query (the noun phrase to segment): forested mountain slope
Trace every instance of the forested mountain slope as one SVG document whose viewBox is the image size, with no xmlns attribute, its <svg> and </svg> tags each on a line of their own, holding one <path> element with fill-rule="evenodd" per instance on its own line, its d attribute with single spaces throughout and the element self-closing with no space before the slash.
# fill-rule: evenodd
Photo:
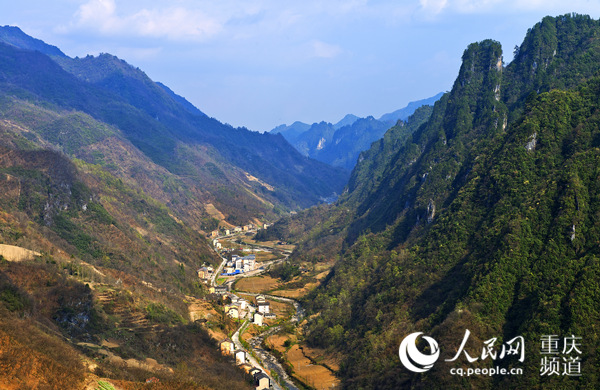
<svg viewBox="0 0 600 390">
<path fill-rule="evenodd" d="M 597 303 L 600 299 L 599 214 L 600 111 L 599 46 L 600 23 L 584 15 L 567 15 L 554 18 L 548 17 L 529 30 L 513 62 L 504 68 L 500 44 L 489 40 L 470 45 L 464 53 L 462 65 L 452 90 L 436 103 L 430 119 L 410 136 L 396 136 L 396 147 L 389 147 L 393 133 L 366 153 L 353 172 L 348 189 L 336 205 L 312 215 L 318 227 L 300 229 L 304 237 L 296 257 L 333 256 L 340 257 L 327 281 L 305 301 L 314 315 L 307 327 L 309 341 L 314 345 L 331 348 L 346 356 L 341 369 L 344 388 L 592 388 L 598 387 L 600 314 Z M 542 375 L 540 340 L 544 335 L 583 337 L 579 360 L 582 377 Z M 403 338 L 414 332 L 423 332 L 438 341 L 443 355 L 428 373 L 413 374 L 398 360 L 398 347 Z M 526 345 L 525 361 L 510 359 L 467 362 L 463 355 L 454 364 L 442 361 L 454 357 L 467 328 L 472 333 L 466 347 L 471 357 L 480 355 L 484 341 L 496 338 L 496 350 L 506 341 L 522 335 Z M 462 377 L 449 374 L 450 367 L 495 367 L 523 368 L 523 375 Z M 310 216 L 306 213 L 285 224 L 298 227 Z"/>
<path fill-rule="evenodd" d="M 203 191 L 207 196 L 203 203 L 212 203 L 235 223 L 242 223 L 261 215 L 272 218 L 275 210 L 305 207 L 341 190 L 346 180 L 346 173 L 302 156 L 281 137 L 253 132 L 225 125 L 193 108 L 182 98 L 149 79 L 143 72 L 108 54 L 73 59 L 65 56 L 48 57 L 39 51 L 32 51 L 30 41 L 23 45 L 25 50 L 17 48 L 12 43 L 2 46 L 1 83 L 5 94 L 35 102 L 48 102 L 60 108 L 81 111 L 100 121 L 118 128 L 120 134 L 156 164 L 187 180 L 186 185 Z"/>
</svg>

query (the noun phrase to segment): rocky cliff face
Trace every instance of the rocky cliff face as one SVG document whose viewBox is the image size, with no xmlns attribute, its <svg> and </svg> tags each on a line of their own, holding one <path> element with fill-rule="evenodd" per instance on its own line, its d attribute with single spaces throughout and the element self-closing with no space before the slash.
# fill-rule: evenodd
<svg viewBox="0 0 600 390">
<path fill-rule="evenodd" d="M 580 388 L 581 383 L 563 375 L 550 378 L 540 375 L 541 356 L 538 342 L 543 335 L 584 335 L 588 340 L 600 317 L 594 303 L 600 299 L 597 276 L 600 272 L 597 247 L 600 228 L 595 216 L 598 212 L 598 122 L 600 87 L 597 79 L 600 23 L 584 16 L 569 15 L 546 19 L 530 30 L 513 63 L 501 68 L 502 50 L 497 42 L 485 41 L 469 45 L 463 56 L 463 62 L 452 90 L 436 104 L 429 120 L 392 150 L 390 141 L 375 144 L 352 174 L 349 190 L 329 213 L 327 223 L 342 232 L 327 243 L 344 238 L 337 254 L 341 258 L 325 284 L 307 299 L 310 311 L 321 314 L 309 321 L 307 338 L 316 345 L 335 348 L 346 357 L 341 372 L 346 388 L 376 387 L 389 388 L 498 388 Z M 467 328 L 471 333 L 469 355 L 474 356 L 487 339 L 510 340 L 520 335 L 526 340 L 526 361 L 502 361 L 502 368 L 523 367 L 524 376 L 476 378 L 468 383 L 449 373 L 450 363 L 437 363 L 427 374 L 413 374 L 400 364 L 396 350 L 401 340 L 412 332 L 424 332 L 439 341 L 440 351 L 456 351 Z M 581 354 L 580 368 L 595 387 L 598 356 L 593 346 Z M 302 245 L 315 253 L 316 240 L 307 239 Z M 383 158 L 381 154 L 395 149 L 393 158 Z M 479 367 L 489 367 L 489 362 L 478 361 Z"/>
</svg>

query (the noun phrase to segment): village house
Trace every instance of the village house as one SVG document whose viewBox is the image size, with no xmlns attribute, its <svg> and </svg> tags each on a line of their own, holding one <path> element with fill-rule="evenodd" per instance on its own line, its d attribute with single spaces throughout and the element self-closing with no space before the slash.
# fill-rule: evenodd
<svg viewBox="0 0 600 390">
<path fill-rule="evenodd" d="M 248 311 L 243 309 L 242 306 L 246 306 L 245 301 L 244 303 L 233 295 L 223 295 L 223 301 L 228 297 L 232 298 L 232 302 L 224 304 L 224 312 L 230 317 L 234 319 L 242 319 L 247 317 Z"/>
<path fill-rule="evenodd" d="M 220 347 L 221 353 L 226 356 L 232 356 L 235 349 L 235 346 L 233 342 L 230 338 L 225 338 L 219 343 Z"/>
<path fill-rule="evenodd" d="M 260 294 L 258 294 L 257 296 L 256 294 L 255 300 L 257 304 L 262 302 L 266 302 L 266 299 L 264 295 Z"/>
<path fill-rule="evenodd" d="M 239 319 L 239 309 L 236 307 L 230 307 L 227 312 L 228 316 L 234 319 Z"/>
<path fill-rule="evenodd" d="M 211 237 L 214 238 L 218 237 L 219 235 L 219 234 L 218 230 L 213 231 L 211 233 Z"/>
<path fill-rule="evenodd" d="M 257 311 L 260 313 L 265 314 L 270 312 L 270 306 L 268 302 L 259 302 L 257 305 Z"/>
<path fill-rule="evenodd" d="M 243 264 L 244 272 L 246 272 L 254 270 L 256 266 L 256 256 L 254 255 L 251 255 L 243 257 Z"/>
<path fill-rule="evenodd" d="M 234 229 L 234 232 L 241 232 L 242 230 L 242 228 L 238 226 L 237 225 Z"/>
<path fill-rule="evenodd" d="M 230 235 L 230 230 L 229 229 L 225 229 L 225 234 L 226 236 Z"/>
<path fill-rule="evenodd" d="M 237 306 L 240 310 L 244 310 L 247 309 L 248 303 L 245 299 L 237 297 L 235 295 L 231 297 L 231 304 Z"/>
<path fill-rule="evenodd" d="M 254 313 L 253 320 L 254 324 L 258 326 L 263 326 L 263 315 L 260 313 Z"/>
<path fill-rule="evenodd" d="M 270 378 L 265 374 L 261 372 L 262 373 L 259 373 L 254 376 L 256 388 L 256 390 L 266 390 L 270 389 L 271 383 Z"/>
<path fill-rule="evenodd" d="M 212 276 L 212 274 L 207 267 L 201 267 L 197 272 L 199 278 L 202 279 L 207 280 L 211 278 Z"/>
<path fill-rule="evenodd" d="M 243 262 L 244 264 L 243 258 L 237 257 L 235 260 L 235 264 L 234 266 L 236 270 L 240 270 L 243 269 Z"/>
<path fill-rule="evenodd" d="M 227 293 L 228 291 L 227 285 L 223 285 L 219 286 L 216 286 L 215 289 L 214 293 L 222 295 Z"/>
<path fill-rule="evenodd" d="M 236 359 L 236 365 L 240 365 L 246 363 L 246 351 L 239 349 L 234 351 L 235 361 Z"/>
<path fill-rule="evenodd" d="M 275 319 L 277 318 L 276 314 L 272 313 L 265 313 L 264 316 L 265 319 Z"/>
<path fill-rule="evenodd" d="M 256 261 L 256 256 L 254 255 L 250 255 L 243 257 L 243 262 L 244 266 L 248 265 L 252 271 L 255 267 Z"/>
</svg>

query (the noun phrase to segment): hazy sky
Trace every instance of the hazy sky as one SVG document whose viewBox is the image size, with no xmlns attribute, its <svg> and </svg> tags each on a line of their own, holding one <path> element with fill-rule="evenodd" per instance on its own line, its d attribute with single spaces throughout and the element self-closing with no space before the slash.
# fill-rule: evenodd
<svg viewBox="0 0 600 390">
<path fill-rule="evenodd" d="M 520 44 L 527 30 L 546 15 L 554 16 L 571 12 L 590 14 L 595 20 L 600 16 L 600 1 L 572 0 L 357 0 L 349 1 L 327 0 L 218 0 L 214 1 L 194 0 L 22 0 L 3 3 L 0 24 L 19 26 L 27 33 L 59 47 L 71 57 L 104 52 L 113 54 L 142 69 L 154 80 L 164 83 L 209 115 L 233 125 L 262 131 L 298 120 L 309 123 L 320 121 L 336 122 L 346 114 L 379 116 L 405 106 L 410 101 L 425 98 L 450 89 L 459 69 L 461 55 L 469 43 L 489 38 L 502 42 L 506 62 L 511 60 L 514 46 Z"/>
</svg>

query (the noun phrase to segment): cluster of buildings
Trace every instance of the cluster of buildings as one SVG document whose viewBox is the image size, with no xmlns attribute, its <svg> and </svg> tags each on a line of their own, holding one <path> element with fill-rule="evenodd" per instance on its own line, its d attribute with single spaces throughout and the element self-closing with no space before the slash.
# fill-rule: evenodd
<svg viewBox="0 0 600 390">
<path fill-rule="evenodd" d="M 224 273 L 221 275 L 228 276 L 235 275 L 244 272 L 248 272 L 254 270 L 256 267 L 256 255 L 250 255 L 242 257 L 236 255 L 232 255 L 232 259 L 226 262 L 224 269 Z"/>
<path fill-rule="evenodd" d="M 231 260 L 228 260 L 224 266 L 222 276 L 231 276 L 246 272 L 252 271 L 256 269 L 256 255 L 250 255 L 241 257 L 237 255 L 232 255 Z M 198 277 L 203 280 L 204 283 L 208 283 L 212 279 L 214 275 L 214 271 L 213 267 L 206 265 L 197 270 Z"/>
<path fill-rule="evenodd" d="M 242 298 L 238 298 L 237 296 L 233 295 L 229 298 L 231 299 L 231 303 L 225 304 L 224 309 L 225 313 L 230 317 L 234 319 L 243 319 L 247 317 L 250 313 L 255 311 L 255 308 L 250 305 L 249 302 Z"/>
<path fill-rule="evenodd" d="M 254 377 L 256 390 L 266 390 L 271 388 L 271 381 L 269 376 L 265 374 L 262 370 L 249 364 L 246 352 L 241 349 L 237 349 L 233 341 L 229 338 L 224 338 L 219 344 L 220 349 L 222 354 L 226 356 L 232 356 L 235 360 L 235 364 L 246 372 Z"/>
<path fill-rule="evenodd" d="M 249 319 L 258 326 L 264 326 L 264 319 L 275 319 L 276 315 L 271 312 L 270 305 L 264 295 L 256 295 L 254 303 L 230 293 L 227 284 L 208 288 L 210 293 L 221 296 L 225 302 L 224 311 L 232 319 Z M 232 339 L 226 338 L 219 343 L 219 347 L 223 355 L 231 356 L 235 359 L 235 364 L 253 376 L 255 382 L 256 390 L 266 390 L 272 388 L 271 378 L 260 369 L 249 364 L 246 350 L 236 348 Z M 222 275 L 229 276 L 256 270 L 256 255 L 243 256 L 233 255 L 225 264 Z M 232 234 L 250 231 L 260 227 L 249 224 L 242 227 L 238 226 L 231 229 L 213 230 L 210 235 L 215 250 L 225 252 L 230 250 L 223 248 L 218 239 L 221 236 L 228 236 Z M 214 277 L 214 269 L 210 267 L 203 267 L 198 270 L 198 276 L 208 283 Z M 265 229 L 269 226 L 265 224 L 263 228 Z"/>
<path fill-rule="evenodd" d="M 224 303 L 224 312 L 231 318 L 236 319 L 245 319 L 247 318 L 253 321 L 256 325 L 261 326 L 263 325 L 265 319 L 275 319 L 277 315 L 271 312 L 270 304 L 263 295 L 258 295 L 253 304 L 249 302 L 244 298 L 240 298 L 235 295 L 228 292 L 226 286 L 219 286 L 210 288 L 211 292 L 223 296 L 223 298 L 230 297 L 230 303 Z"/>
<path fill-rule="evenodd" d="M 261 228 L 254 224 L 248 224 L 241 226 L 236 226 L 232 228 L 224 228 L 220 230 L 216 230 L 212 231 L 210 235 L 212 238 L 216 238 L 221 235 L 226 236 L 237 233 L 246 232 L 252 231 Z M 265 229 L 271 225 L 266 224 L 263 224 L 263 228 Z"/>
<path fill-rule="evenodd" d="M 265 319 L 275 319 L 277 314 L 272 313 L 270 309 L 270 304 L 263 295 L 257 295 L 255 301 L 255 309 L 252 314 L 252 319 L 253 323 L 259 326 L 263 325 Z"/>
<path fill-rule="evenodd" d="M 270 311 L 270 305 L 263 295 L 257 295 L 255 302 L 256 306 L 256 310 L 253 315 L 253 321 L 256 325 L 261 326 L 263 325 L 263 319 L 275 319 L 276 315 Z"/>
<path fill-rule="evenodd" d="M 217 238 L 221 236 L 229 236 L 238 233 L 246 232 L 255 231 L 263 229 L 267 229 L 269 227 L 273 224 L 261 224 L 257 225 L 251 223 L 246 225 L 241 226 L 237 226 L 230 228 L 221 228 L 218 230 L 214 230 L 208 235 L 212 238 Z"/>
<path fill-rule="evenodd" d="M 220 294 L 231 299 L 231 303 L 224 304 L 225 313 L 232 318 L 238 319 L 249 317 L 257 326 L 262 326 L 264 319 L 276 318 L 276 315 L 270 312 L 270 305 L 264 295 L 256 295 L 254 305 L 242 298 L 236 296 L 227 292 L 225 286 L 218 286 L 214 288 L 216 294 Z M 246 351 L 242 349 L 237 349 L 233 341 L 229 338 L 226 338 L 219 343 L 220 350 L 222 354 L 226 356 L 232 356 L 235 360 L 235 364 L 253 376 L 257 390 L 263 390 L 270 389 L 272 384 L 270 377 L 260 369 L 252 366 L 249 362 Z"/>
</svg>

